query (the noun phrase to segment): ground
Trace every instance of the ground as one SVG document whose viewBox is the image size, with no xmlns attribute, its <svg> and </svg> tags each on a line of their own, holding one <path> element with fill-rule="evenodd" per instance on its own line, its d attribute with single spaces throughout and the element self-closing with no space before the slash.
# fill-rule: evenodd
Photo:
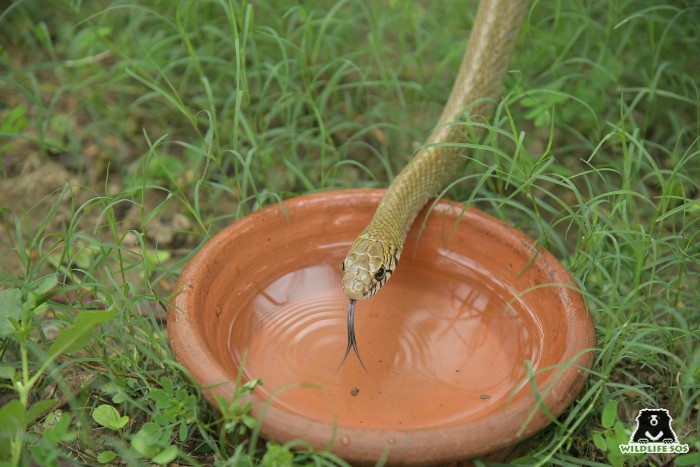
<svg viewBox="0 0 700 467">
<path fill-rule="evenodd" d="M 217 230 L 263 206 L 307 192 L 339 188 L 386 186 L 421 144 L 440 114 L 463 50 L 477 2 L 320 2 L 154 1 L 46 2 L 27 0 L 10 4 L 0 14 L 0 209 L 5 229 L 0 238 L 0 460 L 14 465 L 66 463 L 140 465 L 145 462 L 214 465 L 297 463 L 344 464 L 332 454 L 257 441 L 257 425 L 240 406 L 218 414 L 202 401 L 198 390 L 182 374 L 167 345 L 163 319 L 182 266 Z M 597 355 L 585 389 L 570 409 L 517 451 L 523 464 L 639 465 L 699 465 L 700 307 L 700 141 L 700 43 L 696 31 L 700 13 L 693 1 L 629 1 L 613 2 L 534 2 L 522 31 L 501 100 L 482 143 L 469 151 L 463 177 L 444 196 L 481 208 L 523 230 L 558 257 L 577 280 L 596 326 Z M 667 408 L 680 442 L 691 444 L 689 456 L 623 456 L 616 445 L 628 443 L 637 413 L 644 408 Z"/>
</svg>

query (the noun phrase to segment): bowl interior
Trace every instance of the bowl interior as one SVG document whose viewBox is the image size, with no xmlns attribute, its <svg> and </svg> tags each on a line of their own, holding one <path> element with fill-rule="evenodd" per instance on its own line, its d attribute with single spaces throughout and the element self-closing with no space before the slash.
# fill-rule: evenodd
<svg viewBox="0 0 700 467">
<path fill-rule="evenodd" d="M 398 270 L 375 298 L 357 303 L 356 334 L 366 373 L 353 354 L 338 368 L 346 347 L 347 299 L 341 290 L 341 263 L 353 239 L 370 220 L 383 190 L 354 190 L 305 196 L 262 210 L 228 227 L 205 246 L 181 276 L 182 290 L 169 317 L 169 332 L 175 354 L 203 386 L 234 380 L 242 367 L 244 379 L 263 379 L 253 398 L 255 411 L 265 414 L 263 434 L 282 442 L 305 438 L 321 449 L 337 438 L 336 452 L 350 459 L 375 460 L 388 445 L 396 462 L 423 443 L 432 444 L 433 457 L 422 461 L 445 461 L 490 452 L 506 445 L 505 434 L 516 435 L 530 413 L 535 415 L 520 436 L 526 436 L 547 424 L 547 419 L 536 407 L 532 383 L 543 393 L 549 410 L 560 414 L 580 389 L 591 354 L 583 351 L 593 346 L 592 326 L 580 296 L 573 291 L 571 278 L 551 254 L 534 246 L 530 238 L 479 211 L 440 201 L 426 218 L 427 210 L 420 214 L 406 241 Z M 231 397 L 231 389 L 219 385 L 205 395 Z M 184 328 L 189 329 L 185 344 L 178 342 Z M 450 434 L 462 438 L 457 448 L 449 438 Z M 465 437 L 475 445 L 465 447 Z M 214 370 L 204 374 L 203 366 Z"/>
</svg>

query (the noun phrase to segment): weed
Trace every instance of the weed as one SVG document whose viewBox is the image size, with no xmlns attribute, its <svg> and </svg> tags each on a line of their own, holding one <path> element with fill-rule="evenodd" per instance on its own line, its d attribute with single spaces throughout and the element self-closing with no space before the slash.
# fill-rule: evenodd
<svg viewBox="0 0 700 467">
<path fill-rule="evenodd" d="M 476 8 L 475 2 L 337 2 L 153 1 L 62 2 L 60 7 L 35 0 L 14 2 L 0 14 L 0 174 L 0 214 L 6 230 L 0 237 L 0 401 L 0 459 L 14 465 L 52 465 L 59 461 L 135 465 L 175 462 L 205 465 L 343 464 L 342 460 L 303 443 L 257 442 L 260 425 L 240 403 L 209 407 L 172 357 L 163 328 L 163 310 L 175 294 L 174 284 L 183 266 L 208 238 L 227 224 L 263 206 L 303 193 L 335 188 L 385 186 L 426 138 L 447 97 Z M 614 449 L 642 407 L 666 407 L 674 416 L 674 429 L 692 452 L 672 460 L 680 465 L 697 463 L 700 362 L 699 265 L 700 95 L 697 77 L 697 6 L 689 0 L 667 3 L 625 0 L 614 2 L 533 2 L 505 83 L 506 93 L 486 127 L 486 138 L 463 148 L 469 160 L 463 174 L 442 195 L 479 207 L 527 232 L 565 264 L 580 288 L 596 326 L 595 361 L 585 388 L 565 414 L 528 442 L 526 455 L 512 462 L 529 464 L 586 465 L 666 462 L 652 456 L 624 457 Z M 239 396 L 254 388 L 241 381 Z"/>
</svg>

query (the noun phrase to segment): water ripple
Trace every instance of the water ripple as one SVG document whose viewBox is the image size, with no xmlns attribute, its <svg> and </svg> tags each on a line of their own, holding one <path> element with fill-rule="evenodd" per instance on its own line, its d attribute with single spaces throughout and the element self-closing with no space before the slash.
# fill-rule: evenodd
<svg viewBox="0 0 700 467">
<path fill-rule="evenodd" d="M 507 305 L 512 296 L 487 277 L 470 270 L 448 274 L 419 263 L 406 261 L 380 294 L 371 300 L 357 303 L 356 332 L 359 350 L 368 371 L 364 372 L 354 356 L 350 356 L 340 371 L 336 371 L 345 350 L 347 300 L 341 290 L 339 267 L 330 265 L 316 265 L 281 276 L 240 309 L 230 327 L 230 353 L 239 364 L 247 351 L 245 370 L 249 377 L 263 379 L 262 395 L 275 394 L 276 404 L 309 417 L 350 426 L 395 428 L 419 423 L 423 426 L 443 425 L 470 417 L 479 417 L 499 406 L 525 374 L 525 361 L 530 360 L 536 368 L 541 347 L 539 325 L 530 310 L 518 301 Z M 281 387 L 287 388 L 278 395 L 275 390 Z"/>
</svg>

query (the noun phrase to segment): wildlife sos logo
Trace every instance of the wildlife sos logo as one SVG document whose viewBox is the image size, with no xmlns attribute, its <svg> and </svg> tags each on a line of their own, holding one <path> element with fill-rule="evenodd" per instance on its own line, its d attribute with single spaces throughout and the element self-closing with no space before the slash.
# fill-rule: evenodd
<svg viewBox="0 0 700 467">
<path fill-rule="evenodd" d="M 636 418 L 637 425 L 631 436 L 628 444 L 619 445 L 620 451 L 624 454 L 651 453 L 687 453 L 689 449 L 689 444 L 680 444 L 676 434 L 671 425 L 672 419 L 667 409 L 641 409 Z"/>
</svg>

